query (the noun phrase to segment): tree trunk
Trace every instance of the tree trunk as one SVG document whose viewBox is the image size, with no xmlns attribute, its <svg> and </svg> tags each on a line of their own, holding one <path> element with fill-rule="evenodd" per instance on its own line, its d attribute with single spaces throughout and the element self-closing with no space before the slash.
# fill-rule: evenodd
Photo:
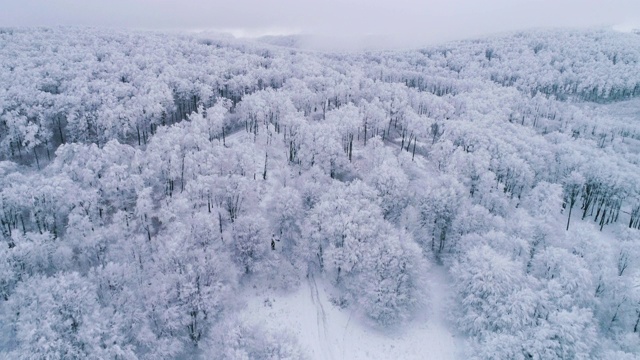
<svg viewBox="0 0 640 360">
<path fill-rule="evenodd" d="M 566 229 L 567 232 L 569 230 L 570 222 L 572 211 L 573 205 L 570 205 L 570 209 L 569 211 L 567 224 Z"/>
<path fill-rule="evenodd" d="M 33 148 L 33 149 L 37 165 L 38 170 L 40 170 L 40 167 L 38 155 L 36 149 L 36 147 Z"/>
<path fill-rule="evenodd" d="M 267 176 L 267 167 L 268 155 L 266 152 L 265 156 L 265 160 L 263 176 L 263 180 L 266 180 Z"/>
<path fill-rule="evenodd" d="M 181 173 L 181 192 L 185 191 L 184 190 L 184 176 L 185 160 L 185 156 L 184 154 L 182 158 Z"/>
<path fill-rule="evenodd" d="M 413 161 L 415 157 L 416 143 L 416 138 L 414 138 L 414 142 L 412 154 L 412 161 Z"/>
<path fill-rule="evenodd" d="M 365 124 L 364 127 L 364 146 L 366 146 L 367 138 L 367 124 Z"/>
<path fill-rule="evenodd" d="M 63 135 L 63 133 L 61 123 L 59 116 L 58 115 L 57 120 L 58 128 L 61 141 L 61 144 L 64 144 L 65 142 Z"/>
</svg>

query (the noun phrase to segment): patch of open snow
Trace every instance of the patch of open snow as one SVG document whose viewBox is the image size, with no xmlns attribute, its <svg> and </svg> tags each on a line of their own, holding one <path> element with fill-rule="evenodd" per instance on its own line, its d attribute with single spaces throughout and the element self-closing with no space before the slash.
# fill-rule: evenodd
<svg viewBox="0 0 640 360">
<path fill-rule="evenodd" d="M 443 360 L 461 358 L 464 340 L 453 335 L 447 323 L 448 305 L 452 302 L 449 285 L 448 276 L 442 267 L 434 266 L 430 271 L 431 287 L 430 310 L 420 312 L 411 320 L 395 329 L 377 329 L 368 325 L 349 309 L 343 309 L 332 304 L 327 291 L 331 286 L 312 275 L 307 278 L 298 289 L 290 293 L 284 293 L 273 290 L 254 289 L 248 294 L 247 305 L 242 314 L 246 322 L 259 324 L 272 331 L 290 331 L 297 337 L 301 345 L 313 359 L 326 360 L 353 359 L 434 359 Z"/>
<path fill-rule="evenodd" d="M 640 32 L 640 19 L 635 19 L 635 21 L 627 21 L 623 23 L 615 24 L 617 25 L 612 26 L 612 30 L 625 33 L 636 33 Z"/>
</svg>

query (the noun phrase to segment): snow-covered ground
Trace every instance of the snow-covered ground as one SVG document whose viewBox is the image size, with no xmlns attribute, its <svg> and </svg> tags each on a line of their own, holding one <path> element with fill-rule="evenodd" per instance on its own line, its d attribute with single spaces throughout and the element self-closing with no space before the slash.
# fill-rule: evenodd
<svg viewBox="0 0 640 360">
<path fill-rule="evenodd" d="M 465 340 L 456 337 L 447 323 L 448 306 L 451 302 L 449 282 L 445 268 L 434 266 L 430 271 L 430 308 L 419 313 L 407 323 L 394 330 L 380 330 L 369 325 L 349 309 L 343 309 L 331 303 L 329 294 L 330 286 L 316 276 L 311 275 L 303 281 L 298 289 L 288 294 L 272 290 L 254 289 L 249 293 L 247 306 L 243 313 L 244 320 L 250 323 L 259 324 L 273 331 L 288 331 L 293 333 L 312 359 L 324 360 L 353 359 L 434 359 L 443 360 L 460 358 Z"/>
</svg>

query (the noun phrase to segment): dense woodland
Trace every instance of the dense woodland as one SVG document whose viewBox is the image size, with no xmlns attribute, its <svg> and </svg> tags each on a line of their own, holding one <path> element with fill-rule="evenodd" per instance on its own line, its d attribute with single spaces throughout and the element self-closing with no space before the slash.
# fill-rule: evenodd
<svg viewBox="0 0 640 360">
<path fill-rule="evenodd" d="M 378 328 L 399 327 L 418 309 L 429 306 L 428 267 L 445 266 L 453 278 L 452 321 L 460 335 L 468 338 L 470 358 L 489 359 L 635 359 L 640 352 L 640 40 L 640 35 L 601 30 L 521 32 L 482 40 L 455 42 L 413 51 L 326 53 L 218 38 L 208 39 L 158 33 L 69 28 L 40 29 L 0 29 L 0 356 L 11 358 L 155 359 L 200 356 L 209 359 L 298 359 L 307 356 L 290 334 L 274 333 L 238 321 L 244 287 L 258 284 L 289 292 L 311 275 L 328 280 L 336 290 L 335 305 L 355 310 L 359 320 Z"/>
</svg>

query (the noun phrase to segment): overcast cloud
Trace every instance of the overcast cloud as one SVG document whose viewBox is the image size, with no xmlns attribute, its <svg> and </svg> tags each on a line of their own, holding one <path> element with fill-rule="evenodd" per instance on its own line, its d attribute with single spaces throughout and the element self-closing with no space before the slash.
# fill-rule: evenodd
<svg viewBox="0 0 640 360">
<path fill-rule="evenodd" d="M 479 36 L 493 33 L 537 27 L 578 27 L 623 25 L 630 26 L 640 23 L 640 0 L 392 0 L 272 0 L 229 0 L 223 1 L 179 0 L 0 0 L 0 26 L 43 26 L 66 25 L 97 26 L 176 30 L 181 29 L 209 29 L 228 30 L 237 35 L 251 35 L 293 33 L 317 34 L 325 36 L 351 38 L 366 36 L 378 36 L 407 44 L 419 44 Z"/>
</svg>

